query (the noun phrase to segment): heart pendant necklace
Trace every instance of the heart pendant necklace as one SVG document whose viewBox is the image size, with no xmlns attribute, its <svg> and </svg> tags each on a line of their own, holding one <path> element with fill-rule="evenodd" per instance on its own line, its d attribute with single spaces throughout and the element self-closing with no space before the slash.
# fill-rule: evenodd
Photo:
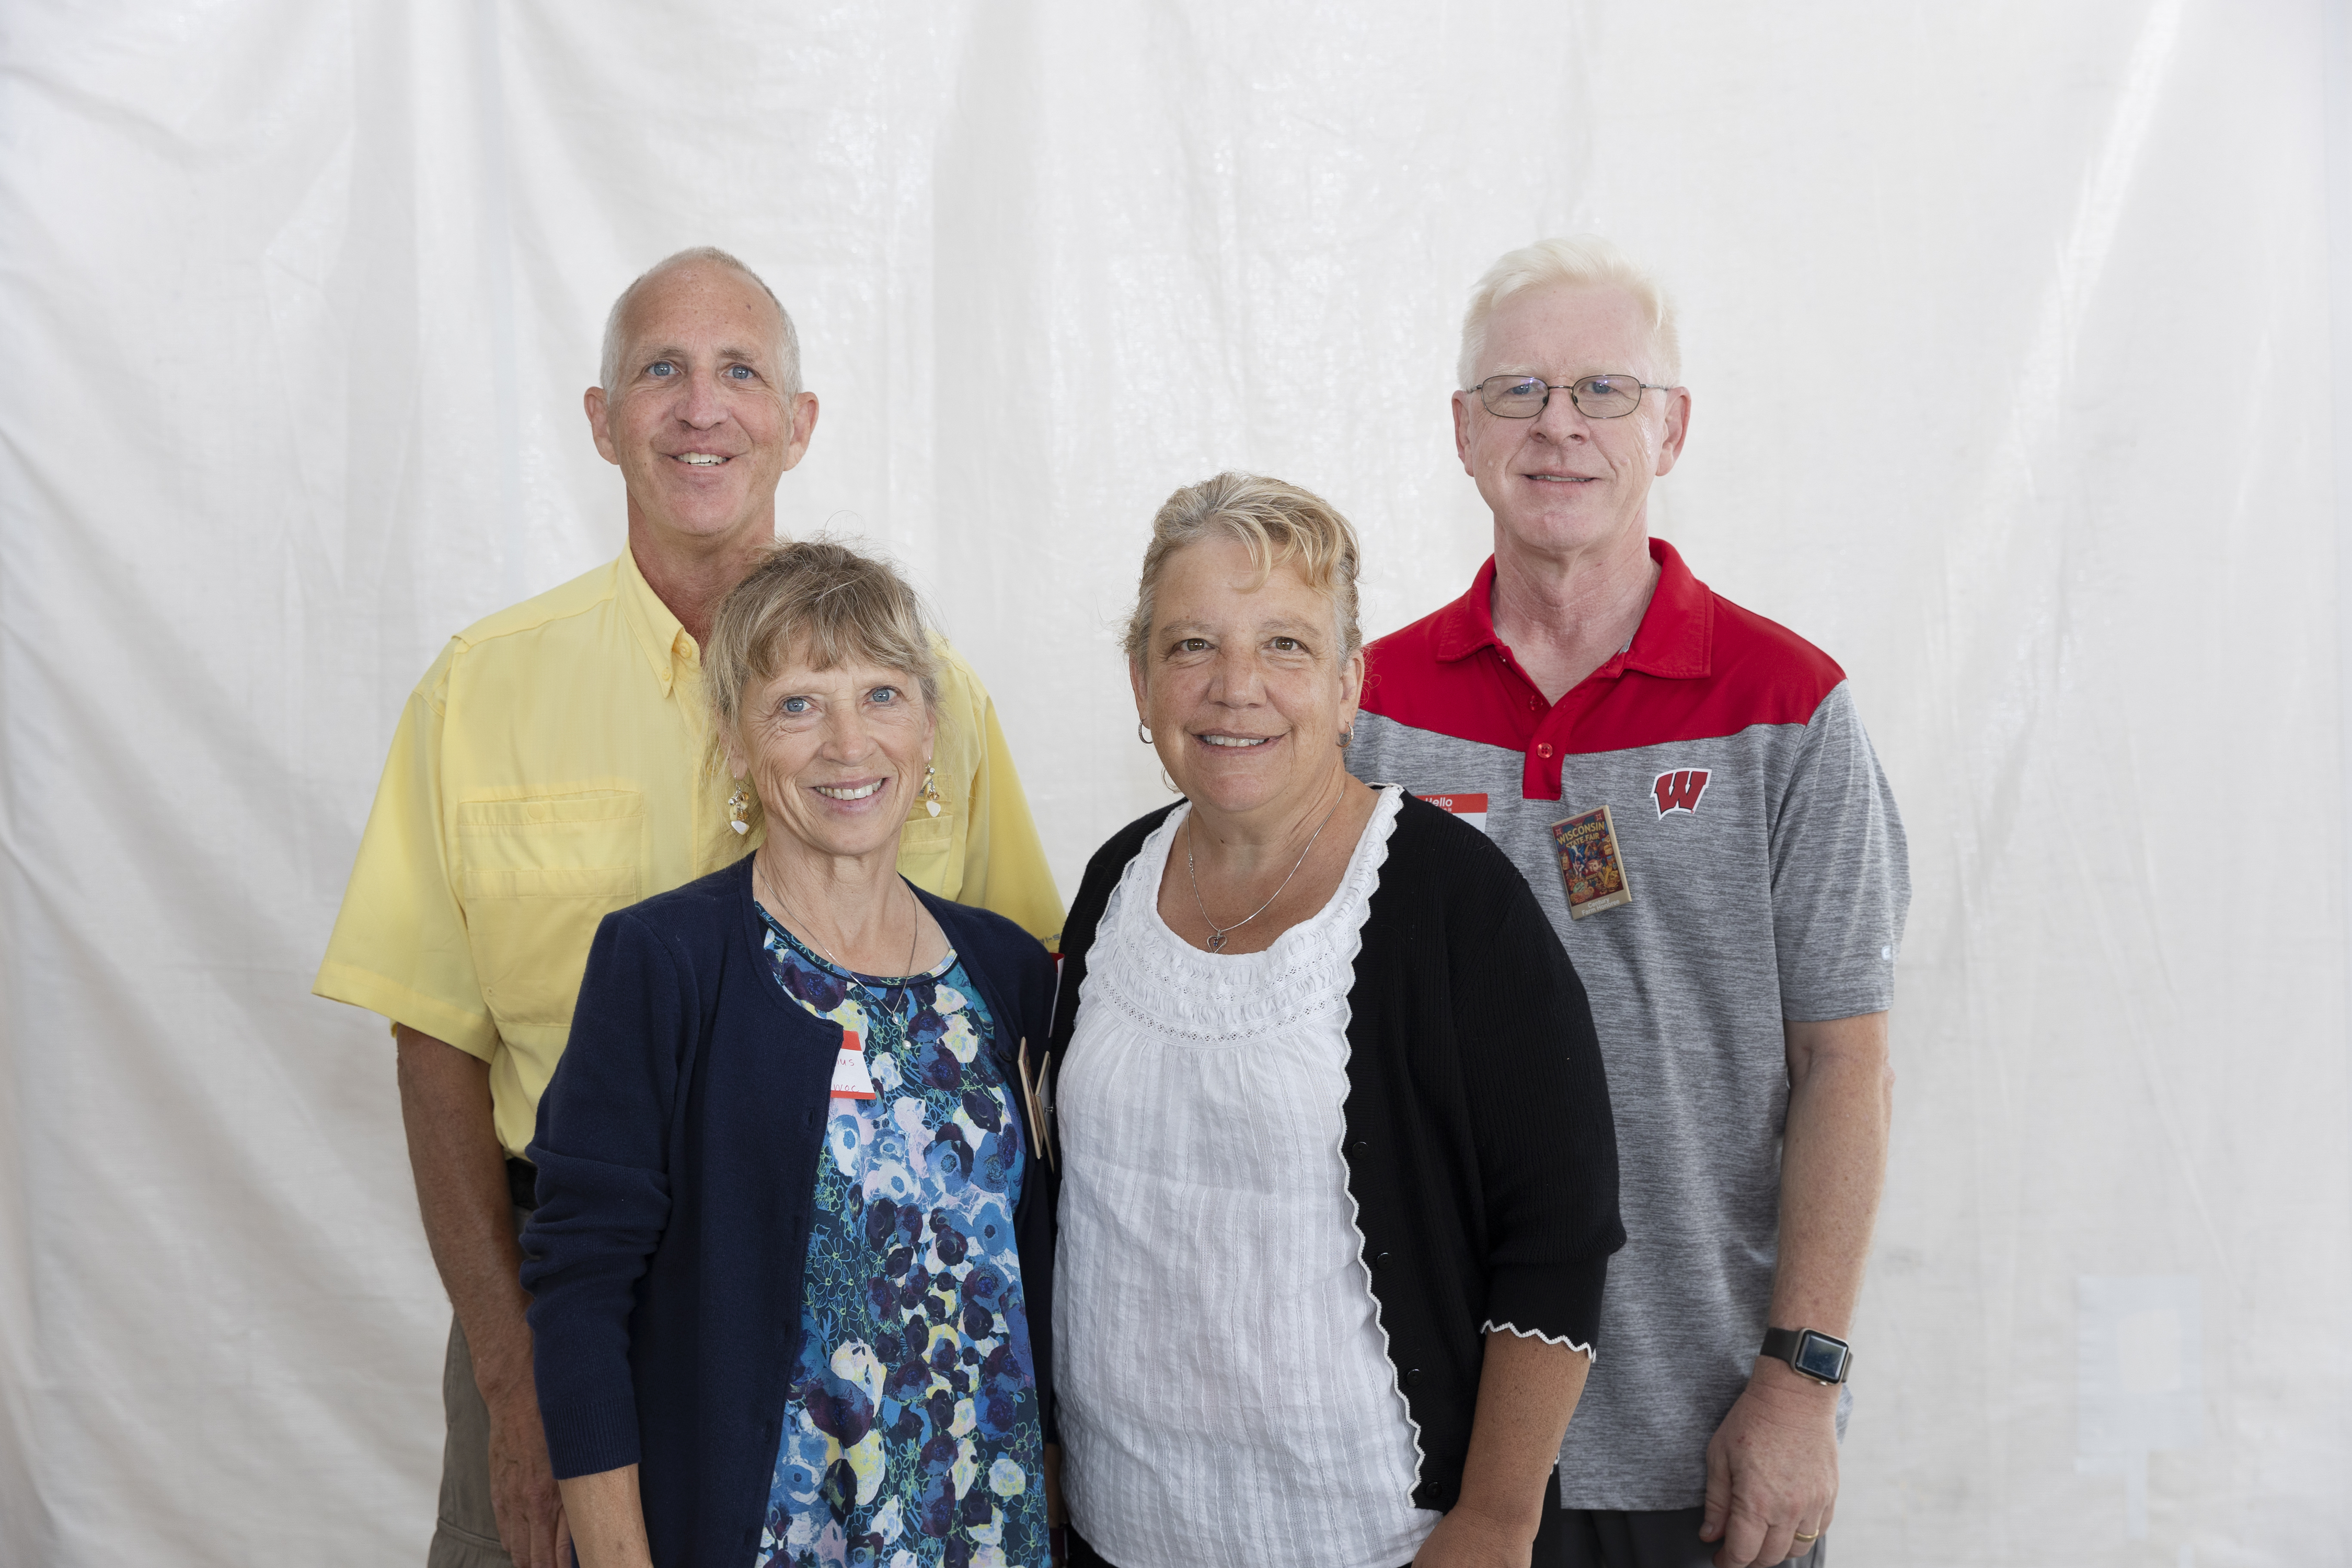
<svg viewBox="0 0 2352 1568">
<path fill-rule="evenodd" d="M 1225 946 L 1228 933 L 1245 925 L 1270 908 L 1295 878 L 1322 831 L 1335 815 L 1339 805 L 1347 797 L 1344 785 L 1340 795 L 1310 837 L 1292 869 L 1271 897 L 1247 916 L 1229 926 L 1220 928 L 1207 912 L 1199 889 L 1192 846 L 1194 823 L 1192 817 L 1187 817 L 1187 868 L 1197 906 L 1212 932 L 1205 945 L 1211 952 L 1221 952 Z"/>
</svg>

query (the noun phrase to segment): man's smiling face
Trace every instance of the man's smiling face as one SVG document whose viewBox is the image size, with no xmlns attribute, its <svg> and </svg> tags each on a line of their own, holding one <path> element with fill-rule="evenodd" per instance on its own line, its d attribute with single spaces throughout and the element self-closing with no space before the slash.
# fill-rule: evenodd
<svg viewBox="0 0 2352 1568">
<path fill-rule="evenodd" d="M 815 398 L 805 393 L 789 395 L 780 381 L 781 313 L 757 282 L 723 264 L 693 260 L 646 281 L 628 305 L 615 385 L 588 390 L 585 402 L 597 449 L 624 471 L 633 521 L 709 540 L 751 531 L 773 534 L 773 493 L 782 474 L 801 459 L 814 423 Z"/>
<path fill-rule="evenodd" d="M 1556 390 L 1535 419 L 1509 419 L 1488 413 L 1474 391 L 1455 393 L 1453 402 L 1458 454 L 1508 541 L 1540 555 L 1559 555 L 1607 550 L 1631 530 L 1646 533 L 1646 500 L 1653 479 L 1672 468 L 1682 444 L 1690 399 L 1682 390 L 1643 392 L 1638 408 L 1622 417 L 1593 419 L 1578 411 L 1568 390 Z M 1595 374 L 1634 374 L 1646 384 L 1665 382 L 1648 321 L 1633 298 L 1615 288 L 1552 285 L 1526 288 L 1498 302 L 1490 315 L 1476 375 L 1532 374 L 1557 387 Z"/>
</svg>

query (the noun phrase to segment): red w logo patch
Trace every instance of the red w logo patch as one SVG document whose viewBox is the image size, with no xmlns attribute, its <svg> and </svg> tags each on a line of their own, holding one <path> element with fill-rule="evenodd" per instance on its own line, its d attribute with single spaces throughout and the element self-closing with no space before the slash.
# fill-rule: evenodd
<svg viewBox="0 0 2352 1568">
<path fill-rule="evenodd" d="M 1662 773 L 1656 776 L 1653 786 L 1660 818 L 1673 811 L 1696 812 L 1709 778 L 1709 770 L 1693 769 Z"/>
</svg>

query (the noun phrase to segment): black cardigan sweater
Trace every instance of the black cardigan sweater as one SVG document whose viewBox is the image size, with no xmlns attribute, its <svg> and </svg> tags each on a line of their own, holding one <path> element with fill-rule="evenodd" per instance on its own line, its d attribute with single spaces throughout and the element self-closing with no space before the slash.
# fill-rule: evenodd
<svg viewBox="0 0 2352 1568">
<path fill-rule="evenodd" d="M 1401 805 L 1362 932 L 1349 1002 L 1345 1162 L 1381 1324 L 1416 1433 L 1420 1461 L 1414 1505 L 1444 1511 L 1458 1499 L 1489 1328 L 1592 1347 L 1608 1255 L 1622 1246 L 1615 1140 L 1603 1069 L 1583 988 L 1557 936 L 1518 871 L 1482 833 L 1409 795 Z M 1119 876 L 1173 805 L 1129 824 L 1093 856 L 1064 931 L 1051 1070 L 1066 1061 L 1095 933 Z"/>
<path fill-rule="evenodd" d="M 635 1463 L 654 1560 L 667 1568 L 751 1563 L 762 1522 L 798 1341 L 814 1184 L 842 1030 L 791 1001 L 771 975 L 748 855 L 725 869 L 604 918 L 592 948 L 567 1048 L 540 1104 L 533 1144 L 539 1204 L 521 1237 L 539 1402 L 555 1475 L 569 1478 Z M 995 1026 L 991 1045 L 1021 1120 L 1020 1043 L 1043 1037 L 1052 997 L 1052 963 L 1042 945 L 1009 920 L 917 891 L 976 984 Z M 1051 1421 L 1052 1190 L 1043 1163 L 1032 1159 L 1013 1217 L 1043 1417 Z"/>
</svg>

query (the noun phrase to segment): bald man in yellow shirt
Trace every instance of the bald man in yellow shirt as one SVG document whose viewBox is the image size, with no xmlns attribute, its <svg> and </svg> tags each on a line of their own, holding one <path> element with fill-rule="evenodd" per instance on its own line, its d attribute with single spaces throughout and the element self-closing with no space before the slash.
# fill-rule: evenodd
<svg viewBox="0 0 2352 1568">
<path fill-rule="evenodd" d="M 532 1175 L 520 1156 L 532 1136 L 537 1102 L 563 1048 L 588 948 L 602 916 L 729 863 L 755 843 L 730 830 L 727 782 L 708 769 L 699 648 L 718 604 L 774 538 L 777 482 L 808 447 L 819 405 L 800 384 L 798 342 L 790 318 L 761 280 L 734 257 L 702 248 L 672 256 L 638 278 L 613 306 L 600 380 L 583 397 L 595 445 L 626 481 L 628 546 L 614 562 L 469 627 L 445 647 L 405 706 L 315 992 L 380 1013 L 394 1023 L 404 1120 L 427 1239 L 456 1312 L 443 1385 L 449 1428 L 430 1568 L 557 1568 L 569 1544 L 538 1414 L 515 1236 Z M 936 766 L 943 810 L 909 816 L 899 868 L 923 889 L 1003 914 L 1051 942 L 1064 913 L 989 696 L 967 664 L 942 644 Z"/>
</svg>

